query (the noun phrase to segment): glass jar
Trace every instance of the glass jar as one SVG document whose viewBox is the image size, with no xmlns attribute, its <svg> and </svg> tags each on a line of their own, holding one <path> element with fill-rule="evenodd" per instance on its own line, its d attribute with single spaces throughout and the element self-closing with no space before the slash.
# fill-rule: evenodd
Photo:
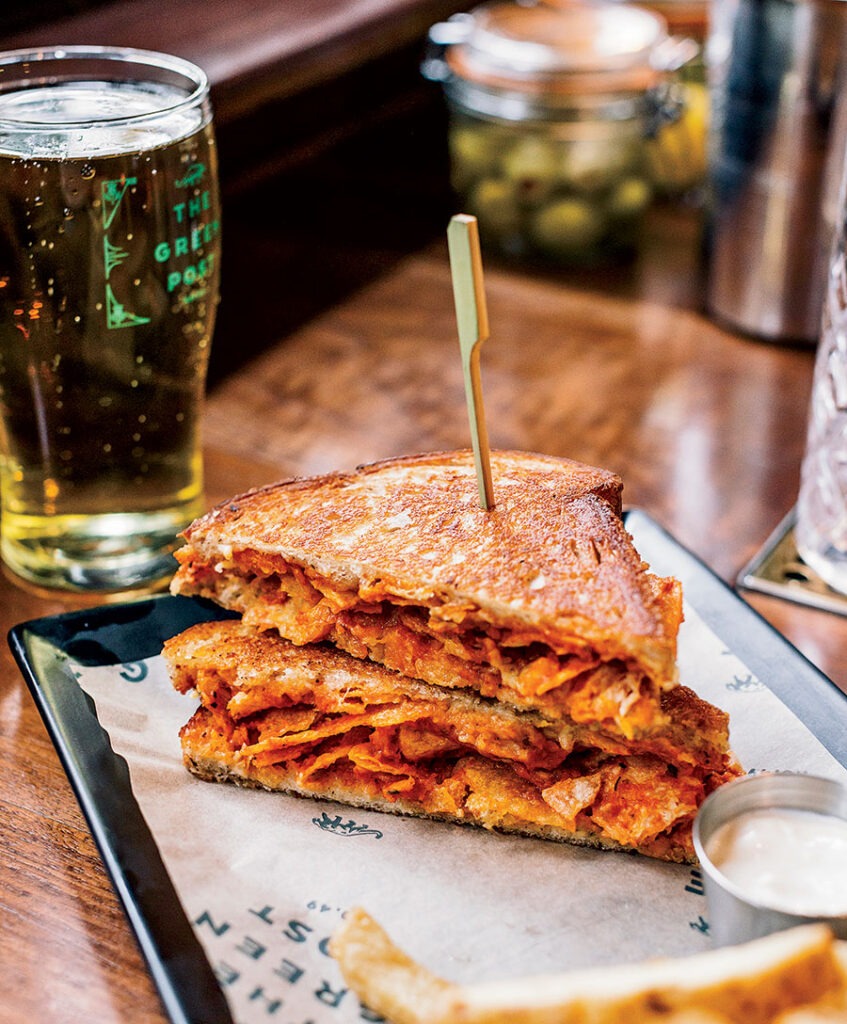
<svg viewBox="0 0 847 1024">
<path fill-rule="evenodd" d="M 504 255 L 585 267 L 622 260 L 636 252 L 642 219 L 655 191 L 648 170 L 646 142 L 679 116 L 681 106 L 673 73 L 697 52 L 696 43 L 669 38 L 664 18 L 648 9 L 606 0 L 525 5 L 506 2 L 488 3 L 432 27 L 424 75 L 443 84 L 449 113 L 449 143 L 452 183 L 464 211 L 477 217 L 483 245 Z"/>
</svg>

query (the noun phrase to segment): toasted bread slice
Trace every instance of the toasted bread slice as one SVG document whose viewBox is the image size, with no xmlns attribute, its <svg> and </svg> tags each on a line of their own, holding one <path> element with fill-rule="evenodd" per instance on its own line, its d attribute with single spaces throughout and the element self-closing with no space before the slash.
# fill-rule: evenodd
<svg viewBox="0 0 847 1024">
<path fill-rule="evenodd" d="M 359 906 L 350 909 L 330 940 L 329 952 L 338 962 L 346 982 L 363 1004 L 395 1024 L 652 1024 L 834 1024 L 845 1020 L 847 981 L 833 933 L 823 924 L 807 924 L 738 945 L 677 958 L 655 958 L 634 964 L 607 965 L 552 974 L 511 978 L 461 985 L 439 977 L 399 948 L 383 928 Z"/>
<path fill-rule="evenodd" d="M 474 464 L 470 451 L 400 458 L 361 468 L 353 473 L 284 481 L 227 501 L 187 528 L 172 592 L 205 596 L 239 612 L 258 629 L 273 629 L 299 645 L 327 640 L 349 652 L 436 685 L 468 687 L 517 707 L 613 725 L 624 738 L 664 725 L 660 693 L 677 683 L 676 642 L 682 614 L 679 582 L 651 575 L 638 555 L 620 517 L 622 483 L 614 474 L 566 460 L 517 452 L 492 452 L 496 507 L 486 512 L 479 507 Z"/>
<path fill-rule="evenodd" d="M 352 805 L 480 825 L 484 827 L 611 849 L 628 849 L 675 861 L 693 861 L 690 830 L 694 814 L 707 793 L 738 772 L 727 747 L 727 717 L 682 686 L 666 695 L 669 725 L 665 734 L 624 745 L 576 723 L 551 722 L 538 712 L 519 712 L 468 691 L 449 691 L 401 676 L 371 662 L 354 659 L 328 645 L 295 646 L 272 632 L 259 633 L 238 620 L 197 624 L 165 644 L 164 653 L 174 685 L 182 692 L 196 691 L 202 704 L 180 733 L 186 766 L 202 778 L 336 800 Z"/>
</svg>

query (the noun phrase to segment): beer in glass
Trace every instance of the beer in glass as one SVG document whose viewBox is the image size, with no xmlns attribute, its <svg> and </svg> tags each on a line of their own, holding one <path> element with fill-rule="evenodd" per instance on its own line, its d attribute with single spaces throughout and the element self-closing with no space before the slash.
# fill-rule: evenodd
<svg viewBox="0 0 847 1024">
<path fill-rule="evenodd" d="M 18 579 L 43 587 L 108 592 L 159 586 L 172 574 L 178 532 L 203 509 L 200 421 L 207 365 L 218 297 L 220 250 L 220 217 L 215 147 L 206 76 L 187 61 L 143 51 L 70 47 L 0 54 L 0 547 L 5 567 Z"/>
</svg>

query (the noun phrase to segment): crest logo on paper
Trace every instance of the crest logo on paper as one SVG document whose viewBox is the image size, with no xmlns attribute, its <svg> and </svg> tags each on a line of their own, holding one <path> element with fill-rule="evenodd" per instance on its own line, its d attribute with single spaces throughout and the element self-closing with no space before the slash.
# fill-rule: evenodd
<svg viewBox="0 0 847 1024">
<path fill-rule="evenodd" d="M 128 682 L 137 683 L 142 681 L 147 678 L 149 670 L 147 665 L 143 662 L 123 663 L 119 675 Z"/>
<path fill-rule="evenodd" d="M 732 682 L 727 684 L 727 689 L 737 692 L 746 693 L 758 692 L 766 688 L 764 683 L 749 673 L 744 678 L 736 674 Z"/>
<path fill-rule="evenodd" d="M 313 823 L 323 830 L 337 835 L 348 836 L 363 836 L 368 835 L 380 839 L 384 836 L 380 830 L 370 828 L 364 824 L 359 824 L 350 819 L 344 822 L 340 815 L 331 817 L 324 811 L 320 817 L 311 819 Z"/>
</svg>

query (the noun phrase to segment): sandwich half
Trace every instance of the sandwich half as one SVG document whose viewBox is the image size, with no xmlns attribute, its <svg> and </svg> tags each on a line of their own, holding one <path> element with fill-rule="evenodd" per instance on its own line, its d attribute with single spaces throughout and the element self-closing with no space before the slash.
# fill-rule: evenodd
<svg viewBox="0 0 847 1024">
<path fill-rule="evenodd" d="M 681 587 L 676 580 L 651 575 L 634 548 L 621 519 L 621 480 L 612 473 L 566 460 L 514 452 L 491 453 L 496 505 L 490 512 L 480 509 L 472 454 L 463 452 L 401 458 L 368 466 L 353 473 L 285 481 L 225 502 L 187 528 L 171 592 L 206 597 L 242 614 L 244 621 L 260 630 L 274 629 L 297 645 L 326 641 L 351 654 L 437 686 L 465 688 L 524 710 L 538 710 L 631 737 L 663 723 L 661 692 L 677 683 L 677 637 L 682 615 Z"/>
<path fill-rule="evenodd" d="M 165 643 L 164 654 L 175 688 L 199 695 L 199 707 L 180 733 L 186 767 L 203 779 L 339 801 L 349 805 L 477 825 L 487 828 L 608 849 L 623 849 L 673 861 L 692 861 L 691 821 L 706 795 L 735 774 L 726 746 L 727 716 L 681 685 L 661 696 L 667 727 L 652 736 L 621 743 L 578 724 L 552 720 L 538 710 L 520 711 L 467 690 L 449 690 L 404 677 L 377 664 L 356 659 L 326 644 L 293 645 L 272 631 L 259 633 L 237 619 L 197 624 Z"/>
<path fill-rule="evenodd" d="M 202 704 L 182 735 L 187 766 L 197 774 L 255 785 L 608 847 L 622 847 L 673 860 L 691 860 L 690 826 L 697 808 L 711 789 L 740 771 L 729 752 L 727 716 L 679 685 L 676 658 L 683 603 L 679 581 L 653 575 L 635 550 L 621 517 L 621 480 L 611 473 L 566 460 L 517 452 L 491 453 L 496 507 L 481 510 L 472 453 L 458 452 L 399 458 L 343 474 L 284 481 L 225 502 L 187 528 L 172 592 L 202 596 L 242 615 L 238 622 L 204 627 L 170 642 L 165 652 L 179 690 L 197 690 Z"/>
</svg>

